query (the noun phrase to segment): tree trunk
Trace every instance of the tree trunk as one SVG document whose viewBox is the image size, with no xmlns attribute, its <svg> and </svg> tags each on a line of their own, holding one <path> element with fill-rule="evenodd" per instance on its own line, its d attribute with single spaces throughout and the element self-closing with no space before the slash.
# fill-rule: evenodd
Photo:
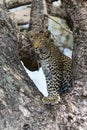
<svg viewBox="0 0 87 130">
<path fill-rule="evenodd" d="M 0 130 L 87 130 L 87 92 L 86 88 L 87 84 L 87 79 L 86 74 L 87 76 L 86 62 L 87 52 L 86 54 L 87 46 L 86 48 L 87 41 L 87 37 L 86 39 L 87 33 L 87 22 L 87 15 L 86 8 L 87 3 L 85 0 L 83 3 L 77 2 L 74 3 L 74 0 L 64 0 L 63 3 L 64 7 L 66 8 L 72 22 L 74 37 L 75 44 L 73 56 L 73 60 L 75 60 L 73 65 L 74 83 L 73 83 L 75 87 L 73 88 L 72 92 L 67 94 L 68 95 L 63 95 L 63 97 L 61 97 L 61 102 L 57 105 L 53 106 L 49 105 L 44 105 L 41 100 L 43 96 L 38 90 L 33 83 L 26 73 L 19 59 L 17 45 L 18 47 L 18 32 L 14 24 L 9 17 L 7 10 L 4 7 L 0 6 L 0 80 Z"/>
<path fill-rule="evenodd" d="M 73 58 L 73 83 L 74 91 L 73 91 L 75 95 L 76 103 L 77 108 L 78 106 L 78 111 L 75 112 L 76 116 L 77 123 L 76 124 L 76 128 L 80 129 L 85 130 L 87 129 L 87 1 L 85 0 L 81 1 L 83 0 L 62 0 L 64 8 L 66 9 L 67 14 L 70 19 L 72 27 L 73 34 L 74 40 Z"/>
<path fill-rule="evenodd" d="M 36 107 L 39 105 L 38 102 L 42 96 L 42 95 L 38 90 L 32 81 L 28 76 L 25 71 L 19 59 L 18 52 L 18 47 L 17 49 L 18 43 L 18 32 L 14 24 L 9 17 L 6 9 L 0 5 L 0 130 L 4 130 L 8 129 L 9 130 L 22 130 L 23 126 L 27 123 L 30 122 L 29 124 L 33 124 L 31 122 L 34 121 L 35 117 L 33 120 L 32 110 L 37 109 L 38 113 L 39 111 Z M 32 106 L 30 109 L 29 106 Z M 35 111 L 34 115 L 36 113 Z M 32 121 L 29 121 L 30 119 Z M 29 108 L 30 110 L 27 109 Z M 32 115 L 32 120 L 31 118 Z M 38 103 L 35 103 L 36 102 Z M 29 120 L 28 119 L 29 117 Z"/>
</svg>

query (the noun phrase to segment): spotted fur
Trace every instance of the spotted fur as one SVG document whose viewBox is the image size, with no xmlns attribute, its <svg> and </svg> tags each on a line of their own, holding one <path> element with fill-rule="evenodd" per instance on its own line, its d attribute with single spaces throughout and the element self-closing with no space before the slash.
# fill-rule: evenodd
<svg viewBox="0 0 87 130">
<path fill-rule="evenodd" d="M 71 76 L 72 70 L 71 72 L 72 64 L 72 60 L 68 57 L 63 54 L 58 48 L 58 47 L 53 44 L 53 40 L 49 37 L 52 37 L 50 36 L 50 32 L 48 31 L 43 33 L 30 35 L 33 36 L 33 42 L 34 48 L 36 52 L 39 56 L 41 65 L 46 78 L 47 87 L 48 93 L 48 97 L 45 97 L 41 100 L 46 104 L 50 104 L 48 103 L 54 104 L 58 103 L 60 100 L 60 95 L 65 93 L 69 91 L 71 87 L 72 75 Z"/>
</svg>

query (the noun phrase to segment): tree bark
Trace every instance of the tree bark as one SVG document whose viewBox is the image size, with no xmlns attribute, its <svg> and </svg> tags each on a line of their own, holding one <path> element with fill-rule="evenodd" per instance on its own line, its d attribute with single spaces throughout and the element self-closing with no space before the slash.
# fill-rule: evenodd
<svg viewBox="0 0 87 130">
<path fill-rule="evenodd" d="M 45 0 L 39 1 L 41 0 L 35 1 L 37 0 L 32 0 L 32 5 L 30 18 L 30 22 L 29 31 L 32 30 L 37 33 L 41 31 L 46 31 L 46 30 L 48 26 L 48 18 L 47 17 L 45 18 L 44 16 L 46 12 L 45 8 L 46 10 L 45 6 L 46 8 L 46 5 Z"/>
<path fill-rule="evenodd" d="M 28 76 L 25 71 L 19 59 L 18 52 L 18 33 L 14 24 L 9 17 L 8 13 L 6 9 L 0 5 L 0 130 L 7 130 L 5 129 L 14 130 L 22 130 L 23 126 L 27 123 L 27 120 L 29 123 L 30 117 L 31 114 L 32 116 L 32 111 L 38 105 L 34 106 L 33 104 L 35 104 L 34 99 L 35 98 L 38 100 L 35 102 L 39 103 L 38 102 L 42 96 L 42 95 L 38 90 L 32 81 Z M 29 110 L 28 111 L 27 105 L 32 106 L 32 110 Z M 39 92 L 39 96 L 38 94 Z M 33 117 L 32 118 L 33 120 Z M 29 117 L 29 120 L 28 119 Z"/>
<path fill-rule="evenodd" d="M 32 2 L 32 0 L 4 0 L 4 2 L 5 6 L 9 9 L 13 8 L 24 5 L 31 4 Z"/>
<path fill-rule="evenodd" d="M 74 38 L 75 45 L 74 46 L 73 61 L 74 59 L 73 70 L 74 79 L 73 84 L 74 86 L 73 91 L 61 97 L 61 102 L 58 104 L 54 106 L 48 105 L 44 105 L 41 100 L 43 96 L 38 90 L 33 83 L 26 73 L 19 59 L 18 50 L 18 33 L 16 28 L 14 24 L 9 17 L 7 10 L 4 7 L 0 6 L 0 130 L 82 130 L 86 130 L 87 128 L 87 76 L 86 60 L 87 58 L 86 52 L 87 48 L 86 43 L 87 45 L 87 37 L 86 39 L 87 33 L 87 19 L 87 9 L 86 11 L 87 6 L 87 2 L 85 1 L 77 0 L 79 1 L 73 0 L 62 0 L 63 4 L 69 16 L 72 23 Z"/>
<path fill-rule="evenodd" d="M 29 7 L 24 8 L 26 9 L 17 10 L 13 12 L 9 12 L 12 19 L 16 21 L 17 25 L 20 25 L 29 24 L 30 16 L 31 8 Z M 19 16 L 20 16 L 20 17 L 19 18 Z"/>
<path fill-rule="evenodd" d="M 71 1 L 66 0 L 62 0 L 64 8 L 66 9 L 67 14 L 69 17 L 71 22 L 73 34 L 74 40 L 73 58 L 73 80 L 74 92 L 73 90 L 74 94 L 76 90 L 77 94 L 75 94 L 75 99 L 77 99 L 77 101 L 76 103 L 79 109 L 78 110 L 76 113 L 77 117 L 77 121 L 76 128 L 86 130 L 87 128 L 87 107 L 86 109 L 87 105 L 87 1 L 85 0 L 84 1 L 80 0 L 69 0 Z M 78 124 L 79 122 L 79 126 L 77 126 Z"/>
<path fill-rule="evenodd" d="M 62 6 L 54 6 L 54 5 L 52 5 L 52 3 L 49 5 L 48 3 L 49 6 L 47 6 L 48 8 L 47 8 L 48 9 L 48 12 L 50 15 L 58 17 L 63 19 L 67 19 L 67 16 L 65 11 Z M 51 7 L 49 8 L 49 7 Z M 50 5 L 51 5 L 51 6 Z"/>
</svg>

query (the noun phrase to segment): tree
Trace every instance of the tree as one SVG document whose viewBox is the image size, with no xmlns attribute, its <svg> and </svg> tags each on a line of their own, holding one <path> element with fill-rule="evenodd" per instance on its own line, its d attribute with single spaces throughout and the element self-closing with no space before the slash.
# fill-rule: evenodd
<svg viewBox="0 0 87 130">
<path fill-rule="evenodd" d="M 41 100 L 43 96 L 35 86 L 31 79 L 29 78 L 24 69 L 21 63 L 19 57 L 18 53 L 19 55 L 20 45 L 22 51 L 24 48 L 22 43 L 21 43 L 23 39 L 22 35 L 24 35 L 24 40 L 25 38 L 29 40 L 27 37 L 27 31 L 26 33 L 21 35 L 20 31 L 16 27 L 14 22 L 10 19 L 9 14 L 6 8 L 2 5 L 0 5 L 0 130 L 55 130 L 86 130 L 87 128 L 87 93 L 87 52 L 86 54 L 87 48 L 87 19 L 87 1 L 85 0 L 62 0 L 62 2 L 63 8 L 66 12 L 64 16 L 69 22 L 68 22 L 73 32 L 74 41 L 73 58 L 73 90 L 69 93 L 68 94 L 63 96 L 61 101 L 62 102 L 57 105 L 52 106 L 50 105 L 44 105 Z M 34 29 L 38 32 L 39 26 L 36 27 L 35 20 L 36 19 L 31 19 L 31 30 Z M 37 4 L 35 0 L 33 0 L 33 6 L 32 8 L 41 4 L 41 1 Z M 46 0 L 48 4 L 48 5 L 52 5 L 53 0 Z M 34 13 L 32 9 L 32 11 L 31 17 L 36 15 L 32 15 Z M 27 49 L 30 49 L 31 45 L 30 41 L 29 43 L 29 48 Z M 31 55 L 28 55 L 30 58 L 32 53 L 28 53 Z M 39 24 L 43 24 L 42 22 Z M 27 44 L 27 40 L 25 40 L 26 42 Z M 38 61 L 37 59 L 36 62 Z"/>
</svg>

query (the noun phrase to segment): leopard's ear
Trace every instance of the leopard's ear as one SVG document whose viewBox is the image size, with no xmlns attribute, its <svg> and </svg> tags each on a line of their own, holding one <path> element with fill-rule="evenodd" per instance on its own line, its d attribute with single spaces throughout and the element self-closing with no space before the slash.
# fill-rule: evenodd
<svg viewBox="0 0 87 130">
<path fill-rule="evenodd" d="M 51 37 L 51 33 L 48 29 L 45 33 L 45 35 L 48 39 L 49 38 Z"/>
<path fill-rule="evenodd" d="M 28 34 L 30 40 L 33 41 L 37 35 L 38 34 L 33 31 L 29 31 Z"/>
<path fill-rule="evenodd" d="M 30 31 L 28 32 L 29 36 L 30 37 L 32 37 L 30 38 L 34 37 L 35 33 L 34 31 Z"/>
</svg>

